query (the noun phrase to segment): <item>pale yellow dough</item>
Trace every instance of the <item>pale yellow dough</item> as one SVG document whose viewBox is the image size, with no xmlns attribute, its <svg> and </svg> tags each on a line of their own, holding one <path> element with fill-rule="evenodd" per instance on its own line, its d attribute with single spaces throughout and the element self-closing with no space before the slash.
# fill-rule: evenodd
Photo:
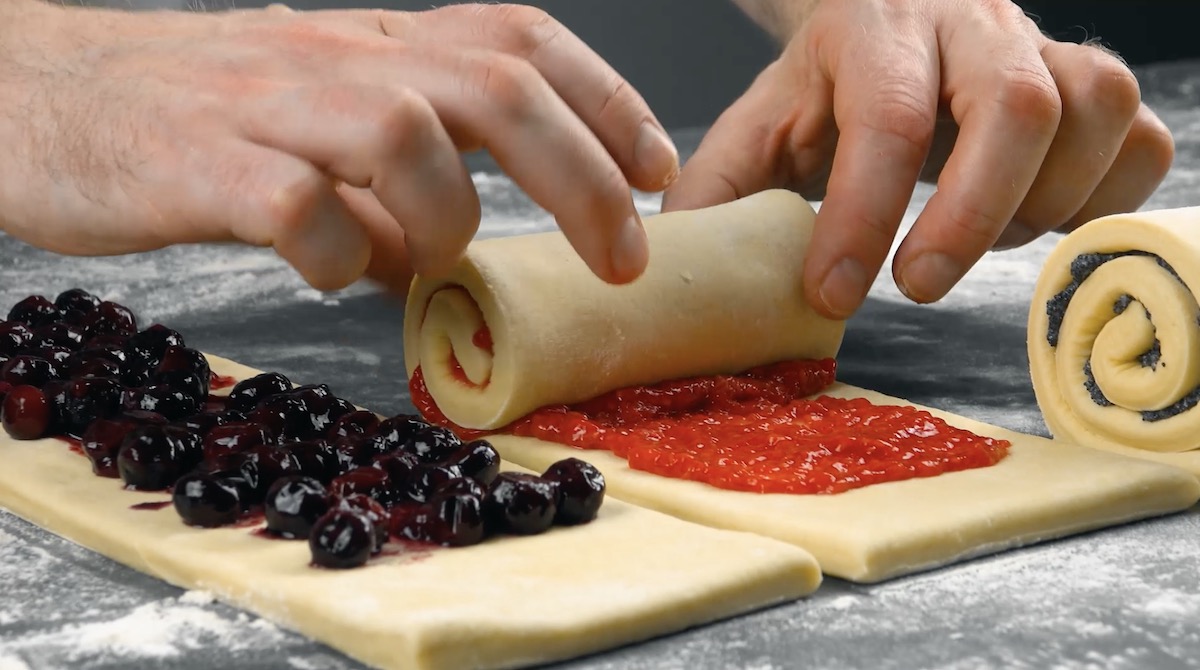
<svg viewBox="0 0 1200 670">
<path fill-rule="evenodd" d="M 568 658 L 663 634 L 803 596 L 817 588 L 821 576 L 812 556 L 787 544 L 743 533 L 722 532 L 609 499 L 594 522 L 533 537 L 495 539 L 476 546 L 380 559 L 366 567 L 342 572 L 310 568 L 307 543 L 256 538 L 248 528 L 192 529 L 182 524 L 174 510 L 132 510 L 131 504 L 167 499 L 166 494 L 125 491 L 117 480 L 93 476 L 87 460 L 56 440 L 20 442 L 1 436 L 0 506 L 45 528 L 139 570 L 185 588 L 202 589 L 380 668 L 419 670 L 511 667 Z M 257 371 L 211 356 L 216 371 L 243 378 Z"/>
<path fill-rule="evenodd" d="M 610 287 L 594 279 L 557 233 L 476 243 L 450 281 L 416 280 L 406 317 L 405 338 L 409 373 L 420 362 L 434 400 L 451 419 L 470 426 L 495 427 L 542 405 L 580 401 L 621 386 L 717 372 L 733 372 L 778 360 L 835 356 L 842 336 L 841 324 L 819 318 L 805 306 L 799 274 L 811 233 L 813 210 L 794 193 L 769 191 L 706 210 L 648 217 L 646 226 L 651 243 L 650 265 L 644 278 L 627 287 Z M 1010 547 L 1187 508 L 1200 499 L 1200 483 L 1181 470 L 1006 431 L 952 415 L 936 413 L 957 426 L 1014 442 L 1010 455 L 995 467 L 868 487 L 836 495 L 767 495 L 737 492 L 630 470 L 623 460 L 605 452 L 580 450 L 525 438 L 498 436 L 492 439 L 506 458 L 536 470 L 569 455 L 583 455 L 605 472 L 613 496 L 713 527 L 749 531 L 795 544 L 813 553 L 826 573 L 861 582 L 871 582 Z M 841 384 L 832 393 L 882 403 L 904 402 Z M 486 322 L 495 338 L 494 358 L 470 342 L 474 333 Z M 453 350 L 467 377 L 484 389 L 456 381 L 446 365 Z M 462 285 L 466 291 L 439 291 L 448 284 Z"/>
<path fill-rule="evenodd" d="M 1194 408 L 1159 421 L 1144 421 L 1140 412 L 1168 407 L 1200 385 L 1200 311 L 1195 294 L 1187 287 L 1200 287 L 1200 207 L 1107 216 L 1088 223 L 1065 237 L 1048 257 L 1036 287 L 1029 315 L 1028 353 L 1035 392 L 1047 424 L 1055 438 L 1136 457 L 1173 464 L 1200 476 L 1200 414 Z M 1069 300 L 1056 348 L 1046 338 L 1049 321 L 1047 302 L 1071 283 L 1071 264 L 1080 254 L 1128 252 L 1151 252 L 1168 263 L 1179 278 L 1148 256 L 1125 256 L 1105 262 L 1084 281 Z M 1089 362 L 1098 387 L 1113 405 L 1103 407 L 1095 403 L 1085 385 L 1084 365 Z M 1143 367 L 1138 359 L 1158 338 L 1162 352 L 1156 367 Z M 1118 316 L 1113 305 L 1125 294 L 1134 299 Z"/>
</svg>

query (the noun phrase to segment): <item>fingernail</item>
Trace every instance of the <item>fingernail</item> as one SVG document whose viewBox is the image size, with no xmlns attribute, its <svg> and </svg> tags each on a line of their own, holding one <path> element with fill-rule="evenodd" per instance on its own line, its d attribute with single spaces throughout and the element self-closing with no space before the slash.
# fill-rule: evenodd
<svg viewBox="0 0 1200 670">
<path fill-rule="evenodd" d="M 647 174 L 661 179 L 659 188 L 664 188 L 672 183 L 679 174 L 679 159 L 676 147 L 667 135 L 650 121 L 644 121 L 640 126 L 634 149 L 634 159 L 639 168 Z"/>
<path fill-rule="evenodd" d="M 622 283 L 631 281 L 639 276 L 644 270 L 648 262 L 649 252 L 647 238 L 640 218 L 635 212 L 625 221 L 617 235 L 611 251 L 611 259 L 615 282 Z"/>
<path fill-rule="evenodd" d="M 926 252 L 907 264 L 900 274 L 900 288 L 905 295 L 915 302 L 931 302 L 939 299 L 946 294 L 964 273 L 962 264 L 942 252 Z"/>
<path fill-rule="evenodd" d="M 843 258 L 826 275 L 817 294 L 828 312 L 836 318 L 848 318 L 861 304 L 869 288 L 869 277 L 863 265 L 853 258 Z"/>
<path fill-rule="evenodd" d="M 1033 240 L 1037 235 L 1037 233 L 1023 224 L 1014 221 L 1007 226 L 992 246 L 992 250 L 1004 250 L 1019 247 Z"/>
</svg>

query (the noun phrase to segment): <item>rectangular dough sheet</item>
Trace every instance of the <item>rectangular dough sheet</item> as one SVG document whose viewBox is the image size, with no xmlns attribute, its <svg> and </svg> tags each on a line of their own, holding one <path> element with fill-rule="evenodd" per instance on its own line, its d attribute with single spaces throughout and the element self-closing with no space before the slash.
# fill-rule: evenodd
<svg viewBox="0 0 1200 670">
<path fill-rule="evenodd" d="M 629 468 L 625 460 L 606 451 L 586 451 L 529 438 L 509 436 L 489 437 L 505 459 L 538 470 L 561 458 L 581 454 L 605 473 L 610 495 L 684 519 L 720 528 L 747 531 L 792 543 L 813 553 L 825 573 L 857 582 L 871 583 L 976 556 L 1098 528 L 1186 509 L 1200 499 L 1200 484 L 1191 474 L 1176 468 L 1014 432 L 930 408 L 920 407 L 960 428 L 1013 442 L 1007 457 L 995 466 L 871 486 L 831 495 L 760 494 L 725 490 L 697 482 L 667 478 Z M 900 399 L 839 383 L 826 392 L 833 397 L 864 397 L 877 404 L 910 404 Z"/>
<path fill-rule="evenodd" d="M 805 550 L 751 533 L 716 530 L 608 498 L 595 522 L 530 537 L 500 537 L 475 546 L 380 558 L 360 569 L 337 571 L 310 568 L 307 542 L 270 540 L 254 536 L 250 528 L 194 529 L 183 525 L 172 507 L 155 511 L 130 509 L 136 503 L 169 499 L 164 493 L 126 491 L 118 480 L 93 476 L 88 460 L 57 440 L 15 441 L 0 432 L 0 505 L 25 519 L 120 562 L 184 588 L 201 589 L 378 667 L 416 670 L 504 668 L 569 658 L 657 636 L 807 595 L 818 587 L 821 577 L 816 562 Z M 210 356 L 214 371 L 240 378 L 256 374 L 255 370 Z"/>
</svg>

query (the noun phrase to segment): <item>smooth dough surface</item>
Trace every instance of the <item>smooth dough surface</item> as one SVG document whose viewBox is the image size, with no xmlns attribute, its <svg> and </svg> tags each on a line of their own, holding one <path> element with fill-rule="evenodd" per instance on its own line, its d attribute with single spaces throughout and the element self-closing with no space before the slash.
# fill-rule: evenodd
<svg viewBox="0 0 1200 670">
<path fill-rule="evenodd" d="M 494 539 L 478 546 L 388 556 L 356 570 L 335 571 L 310 568 L 307 542 L 270 540 L 254 536 L 251 528 L 195 529 L 183 525 L 172 507 L 155 511 L 130 509 L 132 504 L 169 499 L 167 494 L 125 491 L 117 480 L 93 476 L 88 461 L 57 440 L 17 442 L 0 433 L 0 505 L 38 525 L 135 568 L 185 588 L 202 589 L 378 667 L 411 669 L 503 668 L 568 658 L 660 635 L 806 595 L 817 588 L 821 575 L 811 555 L 790 545 L 750 534 L 718 531 L 608 498 L 595 522 L 531 537 Z M 243 378 L 257 371 L 210 356 L 215 371 Z"/>
<path fill-rule="evenodd" d="M 960 428 L 1013 442 L 1008 456 L 995 466 L 871 486 L 831 495 L 760 494 L 726 490 L 697 482 L 667 478 L 629 468 L 626 461 L 606 451 L 584 450 L 529 438 L 506 436 L 489 437 L 505 458 L 534 470 L 572 454 L 587 459 L 603 471 L 611 494 L 629 502 L 717 528 L 748 531 L 792 543 L 814 554 L 824 573 L 858 582 L 870 583 L 1014 547 L 1138 519 L 1186 509 L 1200 499 L 1200 482 L 1183 470 L 1005 430 L 934 409 L 920 407 Z M 900 399 L 838 383 L 826 392 L 833 397 L 863 397 L 877 404 L 909 404 Z"/>
<path fill-rule="evenodd" d="M 1163 410 L 1200 388 L 1200 310 L 1194 290 L 1200 286 L 1200 207 L 1107 216 L 1088 223 L 1064 237 L 1047 258 L 1035 290 L 1028 321 L 1028 350 L 1035 393 L 1048 427 L 1056 438 L 1131 456 L 1172 464 L 1200 475 L 1200 413 L 1193 406 L 1173 416 L 1148 422 L 1142 413 Z M 1046 336 L 1052 323 L 1047 304 L 1073 283 L 1072 263 L 1083 254 L 1120 254 L 1136 253 L 1102 263 L 1083 281 L 1065 303 L 1057 345 L 1052 347 Z M 1094 401 L 1084 366 L 1091 370 L 1095 386 L 1110 404 L 1103 406 Z M 1152 359 L 1143 356 L 1156 345 L 1160 355 Z M 1168 268 L 1146 253 L 1152 254 L 1168 264 Z"/>
<path fill-rule="evenodd" d="M 801 272 L 815 215 L 811 206 L 797 194 L 775 189 L 712 208 L 651 216 L 644 219 L 651 250 L 648 268 L 638 280 L 620 287 L 595 278 L 559 232 L 476 241 L 450 276 L 435 280 L 415 278 L 407 303 L 405 322 L 405 359 L 410 377 L 419 363 L 428 387 L 445 415 L 460 426 L 485 429 L 500 427 L 546 404 L 583 401 L 614 389 L 692 375 L 731 373 L 779 360 L 833 357 L 840 346 L 844 323 L 820 318 L 804 299 Z M 493 345 L 490 353 L 472 339 L 483 324 L 488 325 Z M 451 352 L 474 386 L 463 383 L 451 373 Z"/>
</svg>

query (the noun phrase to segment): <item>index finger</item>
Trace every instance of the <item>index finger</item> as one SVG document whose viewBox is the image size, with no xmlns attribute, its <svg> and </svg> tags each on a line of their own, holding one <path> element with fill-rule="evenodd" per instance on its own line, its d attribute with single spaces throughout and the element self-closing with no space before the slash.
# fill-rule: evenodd
<svg viewBox="0 0 1200 670">
<path fill-rule="evenodd" d="M 805 266 L 804 281 L 809 303 L 830 318 L 847 318 L 861 305 L 872 282 L 886 258 L 919 177 L 935 128 L 939 82 L 936 40 L 897 32 L 866 47 L 859 45 L 845 48 L 834 67 L 834 113 L 840 132 L 826 195 L 818 215 Z"/>
</svg>

